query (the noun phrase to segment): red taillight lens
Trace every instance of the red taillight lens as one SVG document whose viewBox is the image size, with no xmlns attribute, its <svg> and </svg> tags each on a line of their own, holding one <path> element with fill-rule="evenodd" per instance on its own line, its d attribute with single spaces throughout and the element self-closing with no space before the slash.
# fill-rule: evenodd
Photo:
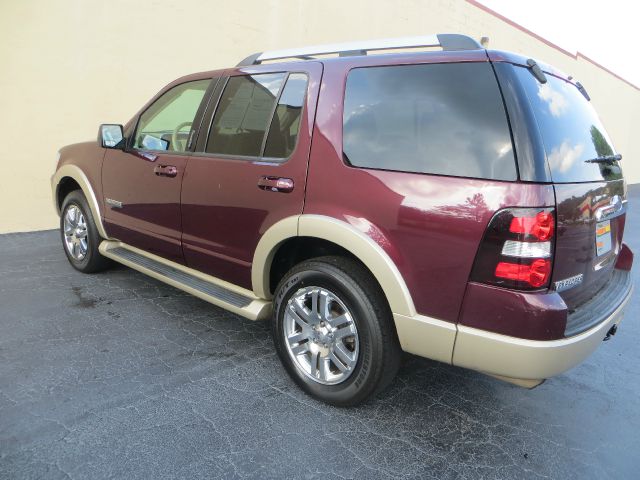
<svg viewBox="0 0 640 480">
<path fill-rule="evenodd" d="M 532 217 L 514 217 L 511 222 L 510 227 L 510 232 L 527 236 L 532 235 L 538 240 L 543 241 L 549 240 L 553 236 L 554 230 L 554 225 L 555 221 L 552 213 L 543 211 Z"/>
<path fill-rule="evenodd" d="M 512 208 L 498 211 L 491 220 L 478 250 L 471 275 L 471 280 L 482 283 L 525 290 L 542 289 L 550 284 L 554 251 L 555 216 L 553 208 Z"/>
<path fill-rule="evenodd" d="M 499 262 L 495 270 L 495 277 L 526 283 L 536 288 L 544 286 L 548 281 L 551 271 L 551 263 L 549 260 L 537 259 L 528 265 L 515 263 Z"/>
</svg>

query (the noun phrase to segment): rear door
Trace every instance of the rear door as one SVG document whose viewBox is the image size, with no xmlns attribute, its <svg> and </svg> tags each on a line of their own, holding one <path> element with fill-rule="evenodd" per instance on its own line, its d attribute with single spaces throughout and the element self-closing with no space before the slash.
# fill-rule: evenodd
<svg viewBox="0 0 640 480">
<path fill-rule="evenodd" d="M 307 169 L 313 124 L 323 65 L 318 62 L 302 62 L 296 64 L 263 66 L 233 69 L 226 72 L 227 78 L 222 79 L 210 103 L 197 144 L 196 152 L 191 156 L 183 184 L 182 199 L 183 251 L 188 266 L 241 286 L 251 289 L 251 265 L 254 251 L 261 236 L 267 229 L 281 219 L 302 213 L 305 195 Z"/>
<path fill-rule="evenodd" d="M 211 79 L 202 79 L 182 83 L 167 89 L 140 114 L 132 138 L 128 139 L 126 150 L 108 149 L 103 163 L 102 178 L 104 199 L 105 227 L 109 236 L 168 259 L 182 263 L 180 199 L 182 181 L 188 159 L 189 141 L 198 129 L 208 89 L 211 83 Z"/>
<path fill-rule="evenodd" d="M 572 82 L 547 74 L 547 83 L 540 83 L 524 67 L 514 67 L 516 73 L 525 89 L 534 113 L 546 154 L 549 171 L 556 195 L 557 211 L 557 236 L 552 284 L 572 310 L 594 296 L 606 283 L 610 277 L 622 244 L 627 199 L 621 168 L 618 161 L 597 161 L 612 156 L 616 153 L 609 138 L 592 105 Z"/>
</svg>

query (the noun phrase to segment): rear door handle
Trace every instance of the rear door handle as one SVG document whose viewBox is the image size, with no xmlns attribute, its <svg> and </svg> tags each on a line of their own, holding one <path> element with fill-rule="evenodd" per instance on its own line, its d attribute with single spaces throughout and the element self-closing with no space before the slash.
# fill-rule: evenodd
<svg viewBox="0 0 640 480">
<path fill-rule="evenodd" d="M 289 178 L 276 177 L 268 176 L 262 176 L 258 181 L 258 188 L 269 191 L 287 193 L 293 191 L 294 187 L 294 181 Z"/>
<path fill-rule="evenodd" d="M 157 165 L 154 169 L 154 171 L 155 175 L 159 176 L 170 177 L 176 177 L 177 173 L 177 169 L 175 166 L 165 165 Z"/>
</svg>

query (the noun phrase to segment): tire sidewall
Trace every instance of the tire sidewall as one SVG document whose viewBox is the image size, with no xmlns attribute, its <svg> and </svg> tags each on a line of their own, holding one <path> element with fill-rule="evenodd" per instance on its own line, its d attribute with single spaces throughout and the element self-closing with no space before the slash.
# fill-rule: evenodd
<svg viewBox="0 0 640 480">
<path fill-rule="evenodd" d="M 380 333 L 375 320 L 375 311 L 361 289 L 349 278 L 339 270 L 328 265 L 315 264 L 312 268 L 299 271 L 287 276 L 278 288 L 274 300 L 275 311 L 272 332 L 277 351 L 285 367 L 294 380 L 306 391 L 330 403 L 339 405 L 349 403 L 354 399 L 360 399 L 369 395 L 375 388 L 379 376 L 374 359 L 381 356 Z M 299 289 L 311 286 L 325 288 L 338 296 L 352 314 L 357 329 L 359 340 L 359 353 L 356 367 L 352 374 L 343 382 L 333 385 L 325 385 L 314 381 L 298 369 L 288 351 L 283 327 L 285 310 L 288 302 Z"/>
<path fill-rule="evenodd" d="M 84 272 L 91 268 L 97 252 L 98 245 L 100 238 L 96 228 L 92 213 L 83 194 L 79 191 L 73 191 L 65 198 L 61 206 L 60 225 L 60 233 L 63 249 L 67 258 L 72 266 L 79 271 Z M 67 210 L 72 206 L 79 208 L 85 218 L 87 226 L 88 246 L 87 253 L 82 260 L 78 260 L 72 257 L 68 251 L 66 246 L 64 230 L 64 220 Z"/>
</svg>

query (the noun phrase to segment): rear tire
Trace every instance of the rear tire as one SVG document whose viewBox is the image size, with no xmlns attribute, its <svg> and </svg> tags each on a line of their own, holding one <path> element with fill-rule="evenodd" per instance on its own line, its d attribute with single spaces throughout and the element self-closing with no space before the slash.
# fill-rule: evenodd
<svg viewBox="0 0 640 480">
<path fill-rule="evenodd" d="M 301 388 L 314 397 L 332 405 L 344 407 L 357 405 L 384 389 L 394 378 L 400 365 L 401 353 L 390 310 L 381 288 L 369 272 L 357 261 L 344 257 L 326 256 L 303 262 L 291 269 L 280 282 L 275 293 L 272 332 L 277 352 L 288 373 Z"/>
<path fill-rule="evenodd" d="M 61 209 L 60 222 L 60 231 L 63 247 L 69 263 L 77 270 L 84 273 L 95 273 L 106 269 L 111 266 L 111 261 L 100 254 L 98 248 L 102 239 L 98 232 L 92 212 L 81 190 L 75 190 L 68 194 L 63 201 Z"/>
</svg>

